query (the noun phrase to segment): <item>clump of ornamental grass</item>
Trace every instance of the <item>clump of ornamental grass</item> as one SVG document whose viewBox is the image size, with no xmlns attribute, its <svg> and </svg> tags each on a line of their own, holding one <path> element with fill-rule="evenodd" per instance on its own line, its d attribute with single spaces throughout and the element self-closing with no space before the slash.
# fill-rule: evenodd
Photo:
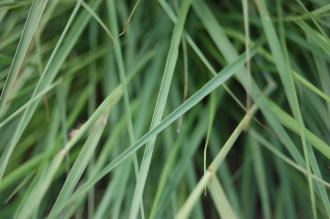
<svg viewBox="0 0 330 219">
<path fill-rule="evenodd" d="M 96 218 L 152 218 L 227 218 L 231 219 L 274 218 L 330 218 L 329 188 L 330 130 L 330 16 L 330 3 L 325 0 L 268 1 L 264 0 L 219 1 L 187 0 L 130 1 L 108 0 L 31 0 L 22 1 L 2 0 L 0 7 L 0 218 Z"/>
</svg>

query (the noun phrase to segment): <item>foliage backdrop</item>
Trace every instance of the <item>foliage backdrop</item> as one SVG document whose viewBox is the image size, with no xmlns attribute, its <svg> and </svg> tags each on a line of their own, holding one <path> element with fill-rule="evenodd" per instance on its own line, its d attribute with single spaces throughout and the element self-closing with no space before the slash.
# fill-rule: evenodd
<svg viewBox="0 0 330 219">
<path fill-rule="evenodd" d="M 0 218 L 181 218 L 245 218 L 330 218 L 329 188 L 330 130 L 330 16 L 330 3 L 326 0 L 253 0 L 230 1 L 178 0 L 142 0 L 130 1 L 108 0 L 1 0 L 0 8 Z"/>
</svg>

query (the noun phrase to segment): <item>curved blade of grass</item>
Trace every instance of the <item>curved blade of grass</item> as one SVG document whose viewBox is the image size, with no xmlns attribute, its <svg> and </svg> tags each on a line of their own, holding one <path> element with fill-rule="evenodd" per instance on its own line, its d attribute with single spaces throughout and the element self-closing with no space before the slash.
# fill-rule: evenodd
<svg viewBox="0 0 330 219">
<path fill-rule="evenodd" d="M 237 217 L 242 218 L 241 214 L 245 216 L 245 214 L 242 214 L 242 203 L 240 202 L 240 198 L 236 189 L 235 180 L 235 175 L 239 172 L 233 173 L 231 172 L 230 167 L 230 163 L 225 160 L 224 160 L 221 166 L 218 170 L 217 173 L 223 187 L 226 192 L 227 197 L 233 209 L 237 216 Z M 212 157 L 216 156 L 219 150 L 219 145 L 223 145 L 222 140 L 217 138 L 218 135 L 211 135 L 210 144 L 211 153 Z M 239 171 L 241 170 L 236 170 Z"/>
<path fill-rule="evenodd" d="M 212 93 L 210 96 L 209 110 L 209 114 L 208 121 L 209 122 L 208 127 L 206 138 L 204 146 L 204 174 L 205 174 L 207 166 L 207 152 L 210 136 L 212 131 L 212 127 L 215 114 L 216 108 L 216 100 L 217 98 L 216 93 Z M 206 189 L 205 187 L 205 191 L 206 193 Z"/>
</svg>

